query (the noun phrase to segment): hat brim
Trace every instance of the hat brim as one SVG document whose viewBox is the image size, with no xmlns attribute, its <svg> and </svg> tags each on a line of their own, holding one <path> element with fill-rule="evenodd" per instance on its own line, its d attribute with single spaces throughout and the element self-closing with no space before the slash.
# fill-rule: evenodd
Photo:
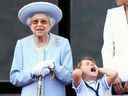
<svg viewBox="0 0 128 96">
<path fill-rule="evenodd" d="M 54 17 L 55 23 L 55 24 L 59 22 L 62 18 L 62 12 L 60 8 L 53 4 L 48 2 L 35 2 L 31 3 L 27 5 L 26 5 L 20 9 L 18 13 L 18 17 L 19 19 L 22 23 L 27 25 L 27 19 L 32 16 L 36 13 L 43 13 L 48 15 L 52 17 L 53 19 Z"/>
</svg>

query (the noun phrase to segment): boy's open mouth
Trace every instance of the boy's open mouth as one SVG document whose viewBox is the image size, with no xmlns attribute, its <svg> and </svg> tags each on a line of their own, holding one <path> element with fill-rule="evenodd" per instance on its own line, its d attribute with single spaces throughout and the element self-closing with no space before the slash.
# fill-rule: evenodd
<svg viewBox="0 0 128 96">
<path fill-rule="evenodd" d="M 96 68 L 94 66 L 92 69 L 91 67 L 91 72 L 96 72 Z"/>
</svg>

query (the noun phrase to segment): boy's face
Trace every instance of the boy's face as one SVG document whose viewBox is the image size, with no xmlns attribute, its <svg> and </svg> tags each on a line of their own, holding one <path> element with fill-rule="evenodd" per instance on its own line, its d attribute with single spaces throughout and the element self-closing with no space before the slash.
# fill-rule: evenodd
<svg viewBox="0 0 128 96">
<path fill-rule="evenodd" d="M 97 78 L 98 72 L 96 64 L 90 60 L 82 60 L 80 68 L 85 75 L 85 76 L 91 78 L 89 77 L 96 78 Z"/>
</svg>

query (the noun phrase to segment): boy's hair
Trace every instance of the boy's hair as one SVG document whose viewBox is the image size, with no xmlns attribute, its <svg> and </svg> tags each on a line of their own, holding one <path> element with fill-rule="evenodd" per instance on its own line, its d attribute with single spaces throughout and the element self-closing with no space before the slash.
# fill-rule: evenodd
<svg viewBox="0 0 128 96">
<path fill-rule="evenodd" d="M 96 60 L 92 57 L 91 57 L 85 56 L 87 57 L 82 57 L 79 61 L 77 65 L 77 68 L 80 68 L 81 66 L 81 62 L 84 60 L 89 60 L 96 64 Z"/>
</svg>

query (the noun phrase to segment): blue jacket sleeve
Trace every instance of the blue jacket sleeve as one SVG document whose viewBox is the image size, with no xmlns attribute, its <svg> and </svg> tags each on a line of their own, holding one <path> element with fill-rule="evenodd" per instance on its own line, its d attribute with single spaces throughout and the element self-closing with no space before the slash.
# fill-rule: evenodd
<svg viewBox="0 0 128 96">
<path fill-rule="evenodd" d="M 61 52 L 61 57 L 60 64 L 61 62 L 60 66 L 56 66 L 55 68 L 56 72 L 56 77 L 63 82 L 66 83 L 66 84 L 71 82 L 72 78 L 73 65 L 72 56 L 72 52 L 70 46 L 70 45 L 67 39 L 64 41 L 63 40 L 63 45 L 61 49 L 62 49 Z"/>
<path fill-rule="evenodd" d="M 20 40 L 18 40 L 15 48 L 13 60 L 10 73 L 10 81 L 13 85 L 20 86 L 24 86 L 33 82 L 34 80 L 31 76 L 30 72 L 25 72 L 23 68 L 24 67 L 23 64 L 23 55 L 22 44 Z"/>
</svg>

